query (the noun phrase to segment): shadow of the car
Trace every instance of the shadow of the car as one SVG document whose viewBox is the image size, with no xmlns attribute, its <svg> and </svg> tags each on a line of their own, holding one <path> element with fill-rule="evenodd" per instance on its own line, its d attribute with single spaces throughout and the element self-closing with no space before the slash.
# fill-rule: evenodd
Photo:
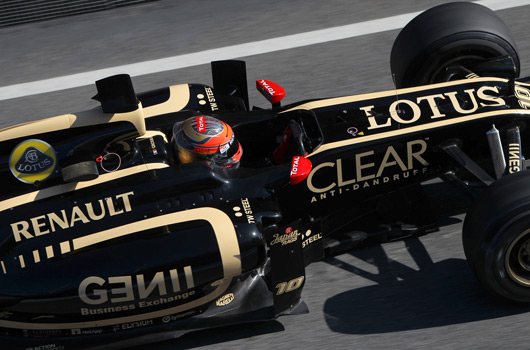
<svg viewBox="0 0 530 350">
<path fill-rule="evenodd" d="M 422 184 L 422 187 L 430 201 L 435 213 L 442 219 L 457 215 L 466 213 L 470 206 L 474 200 L 473 195 L 477 195 L 481 189 L 479 186 L 473 187 L 468 192 L 454 184 L 445 182 L 439 179 L 433 179 Z"/>
<path fill-rule="evenodd" d="M 285 330 L 284 326 L 279 322 L 275 320 L 269 321 L 253 322 L 195 331 L 185 334 L 178 338 L 158 343 L 129 348 L 129 350 L 181 350 L 190 349 L 207 346 L 213 346 L 235 340 L 243 339 L 255 336 L 280 332 Z"/>
<path fill-rule="evenodd" d="M 378 282 L 378 284 L 351 290 L 331 297 L 324 304 L 324 311 L 326 322 L 332 331 L 349 334 L 371 334 L 395 332 L 429 328 L 491 319 L 529 312 L 530 306 L 507 302 L 491 295 L 481 287 L 472 273 L 466 261 L 462 259 L 449 259 L 434 263 L 424 256 L 419 261 L 416 255 L 415 259 L 421 269 L 415 270 L 390 259 L 384 265 L 378 267 L 383 273 L 374 278 L 364 271 L 351 266 L 351 272 Z M 341 262 L 343 269 L 345 262 Z M 329 263 L 334 264 L 333 259 Z"/>
</svg>

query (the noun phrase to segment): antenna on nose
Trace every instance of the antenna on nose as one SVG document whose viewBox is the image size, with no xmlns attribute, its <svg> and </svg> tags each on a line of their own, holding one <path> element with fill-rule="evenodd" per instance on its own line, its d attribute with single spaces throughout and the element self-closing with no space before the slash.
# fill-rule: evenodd
<svg viewBox="0 0 530 350">
<path fill-rule="evenodd" d="M 398 92 L 398 90 L 396 82 L 396 78 L 395 73 L 392 73 L 392 77 L 395 88 L 395 92 L 396 102 L 399 101 Z M 396 111 L 398 114 L 402 114 L 403 111 L 399 109 L 399 104 L 400 103 L 396 104 Z"/>
<path fill-rule="evenodd" d="M 395 73 L 392 73 L 392 79 L 395 87 L 395 91 L 396 101 L 400 100 L 398 98 L 398 94 L 397 90 L 399 89 L 397 89 L 396 78 Z"/>
</svg>

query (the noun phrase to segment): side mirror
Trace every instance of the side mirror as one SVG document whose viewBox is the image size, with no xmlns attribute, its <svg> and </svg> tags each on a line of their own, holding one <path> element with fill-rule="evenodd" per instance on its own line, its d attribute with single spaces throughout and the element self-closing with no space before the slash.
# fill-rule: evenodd
<svg viewBox="0 0 530 350">
<path fill-rule="evenodd" d="M 273 105 L 273 108 L 280 108 L 280 103 L 285 96 L 285 90 L 279 85 L 273 82 L 266 80 L 261 79 L 256 81 L 256 87 L 259 92 Z"/>
<path fill-rule="evenodd" d="M 310 160 L 302 156 L 295 156 L 292 160 L 290 176 L 290 184 L 293 185 L 300 183 L 308 177 L 312 169 L 312 164 Z"/>
</svg>

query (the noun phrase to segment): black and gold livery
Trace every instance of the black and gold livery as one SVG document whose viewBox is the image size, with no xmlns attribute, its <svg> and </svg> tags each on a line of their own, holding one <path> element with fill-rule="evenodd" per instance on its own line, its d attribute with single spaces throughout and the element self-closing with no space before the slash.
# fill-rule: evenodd
<svg viewBox="0 0 530 350">
<path fill-rule="evenodd" d="M 136 95 L 128 76 L 115 76 L 96 82 L 101 108 L 51 118 L 0 130 L 0 177 L 3 183 L 0 199 L 0 344 L 10 349 L 38 348 L 73 349 L 92 347 L 119 348 L 154 341 L 162 333 L 182 334 L 194 329 L 265 319 L 307 311 L 300 297 L 305 281 L 305 266 L 330 254 L 337 254 L 390 232 L 382 228 L 398 222 L 407 224 L 408 232 L 391 231 L 394 237 L 436 229 L 436 216 L 430 211 L 420 183 L 440 177 L 475 195 L 481 189 L 492 202 L 502 191 L 495 189 L 526 177 L 525 155 L 530 144 L 530 80 L 517 78 L 520 64 L 512 37 L 490 10 L 472 3 L 446 4 L 424 12 L 405 28 L 393 47 L 393 69 L 399 89 L 369 94 L 304 101 L 281 106 L 277 100 L 270 109 L 249 108 L 245 66 L 241 61 L 212 62 L 214 87 L 189 83 Z M 495 221 L 486 227 L 479 219 L 486 211 L 478 204 L 464 230 L 464 247 L 474 271 L 487 288 L 516 301 L 530 301 L 530 262 L 526 253 L 530 235 L 526 229 L 497 233 Z M 173 126 L 208 114 L 230 126 L 243 151 L 239 167 L 226 168 L 208 160 L 181 163 L 174 147 Z M 455 13 L 454 32 L 445 33 L 442 39 L 426 27 Z M 427 35 L 425 47 L 405 45 L 419 28 Z M 487 269 L 490 252 L 503 255 L 494 272 Z M 475 22 L 493 26 L 490 32 L 477 36 Z M 499 233 L 506 243 L 494 247 L 487 245 Z M 488 21 L 459 21 L 462 14 Z M 523 192 L 518 200 L 529 204 Z"/>
</svg>

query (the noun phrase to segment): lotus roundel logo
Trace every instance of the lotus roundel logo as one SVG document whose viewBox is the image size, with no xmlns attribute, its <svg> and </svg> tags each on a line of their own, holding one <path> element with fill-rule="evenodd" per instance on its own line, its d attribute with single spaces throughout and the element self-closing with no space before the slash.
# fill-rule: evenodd
<svg viewBox="0 0 530 350">
<path fill-rule="evenodd" d="M 21 182 L 32 184 L 38 181 L 42 181 L 49 177 L 54 171 L 57 161 L 54 149 L 47 143 L 41 140 L 31 139 L 18 144 L 11 153 L 9 160 L 10 169 L 13 175 Z"/>
</svg>

